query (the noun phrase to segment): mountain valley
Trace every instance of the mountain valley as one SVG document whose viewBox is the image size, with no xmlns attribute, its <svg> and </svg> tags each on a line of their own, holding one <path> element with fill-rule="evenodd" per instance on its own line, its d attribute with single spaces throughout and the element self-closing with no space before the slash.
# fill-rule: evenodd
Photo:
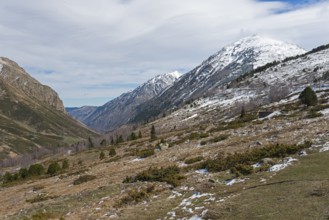
<svg viewBox="0 0 329 220">
<path fill-rule="evenodd" d="M 77 108 L 66 108 L 67 112 L 90 127 L 104 133 L 99 135 L 68 117 L 55 95 L 46 105 L 43 98 L 13 89 L 13 85 L 1 80 L 1 101 L 9 104 L 1 105 L 2 131 L 9 133 L 13 123 L 27 129 L 26 134 L 31 134 L 31 126 L 36 135 L 49 134 L 60 137 L 73 137 L 80 141 L 86 139 L 83 148 L 72 148 L 57 154 L 49 154 L 32 164 L 0 167 L 2 182 L 0 192 L 2 199 L 0 214 L 4 219 L 184 219 L 188 220 L 211 219 L 325 219 L 329 218 L 328 199 L 329 194 L 328 173 L 329 145 L 329 45 L 324 45 L 307 52 L 300 47 L 255 35 L 245 38 L 224 48 L 191 71 L 182 75 L 176 72 L 155 77 L 131 92 L 125 93 L 100 107 L 88 106 Z M 307 88 L 312 91 L 312 104 L 303 103 L 301 95 Z M 29 174 L 34 165 L 41 165 L 45 171 L 36 174 Z M 38 121 L 39 114 L 46 119 Z M 12 106 L 8 111 L 4 106 Z M 51 169 L 55 163 L 57 169 Z"/>
</svg>

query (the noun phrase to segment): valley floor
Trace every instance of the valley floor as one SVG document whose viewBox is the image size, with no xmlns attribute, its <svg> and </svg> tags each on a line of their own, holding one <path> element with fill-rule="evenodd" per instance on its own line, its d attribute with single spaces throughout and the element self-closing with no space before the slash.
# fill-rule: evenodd
<svg viewBox="0 0 329 220">
<path fill-rule="evenodd" d="M 110 158 L 108 154 L 109 148 L 96 148 L 65 157 L 70 162 L 70 170 L 55 176 L 32 179 L 0 187 L 1 202 L 0 215 L 4 219 L 146 219 L 319 219 L 329 219 L 329 115 L 325 114 L 321 117 L 313 118 L 305 117 L 306 112 L 297 110 L 290 115 L 282 115 L 266 120 L 258 120 L 246 123 L 234 129 L 218 129 L 198 128 L 171 132 L 161 135 L 158 140 L 152 141 L 146 138 L 123 143 L 116 147 L 117 156 Z M 210 172 L 206 169 L 194 169 L 194 165 L 228 152 L 242 152 L 278 143 L 291 144 L 298 144 L 311 140 L 312 146 L 301 153 L 290 155 L 291 158 L 274 158 L 275 165 L 262 172 L 253 172 L 248 175 L 237 176 L 229 171 Z M 133 176 L 152 167 L 167 167 L 176 164 L 181 170 L 181 174 L 185 177 L 176 188 L 165 182 L 146 182 L 122 183 L 126 176 Z M 172 144 L 168 149 L 158 150 L 154 155 L 141 159 L 134 154 L 135 150 L 158 146 L 161 137 Z M 78 185 L 73 184 L 79 177 L 86 175 L 94 176 L 90 180 Z M 187 160 L 199 157 L 201 161 L 186 165 Z M 207 133 L 208 136 L 193 138 L 196 132 Z M 99 160 L 100 151 L 105 152 L 105 159 Z M 224 136 L 228 138 L 214 142 L 210 141 Z M 51 161 L 63 159 L 63 158 L 50 157 Z"/>
</svg>

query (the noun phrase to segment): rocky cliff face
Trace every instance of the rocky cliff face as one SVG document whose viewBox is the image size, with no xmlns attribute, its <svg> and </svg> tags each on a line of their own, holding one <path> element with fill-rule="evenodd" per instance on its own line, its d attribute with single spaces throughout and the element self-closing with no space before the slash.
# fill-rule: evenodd
<svg viewBox="0 0 329 220">
<path fill-rule="evenodd" d="M 7 58 L 1 57 L 0 62 L 1 67 L 0 76 L 4 81 L 12 86 L 17 89 L 23 92 L 30 97 L 36 98 L 38 100 L 50 106 L 51 106 L 60 111 L 65 112 L 65 109 L 62 101 L 59 97 L 57 93 L 49 87 L 42 84 L 35 79 L 31 77 L 28 73 L 15 62 Z"/>
<path fill-rule="evenodd" d="M 61 100 L 58 96 L 56 92 L 49 87 L 41 84 L 33 78 L 14 62 L 6 58 L 0 58 L 0 160 L 10 157 L 14 157 L 30 153 L 42 149 L 51 149 L 60 146 L 65 146 L 97 134 L 85 126 L 72 118 L 66 113 Z"/>
</svg>

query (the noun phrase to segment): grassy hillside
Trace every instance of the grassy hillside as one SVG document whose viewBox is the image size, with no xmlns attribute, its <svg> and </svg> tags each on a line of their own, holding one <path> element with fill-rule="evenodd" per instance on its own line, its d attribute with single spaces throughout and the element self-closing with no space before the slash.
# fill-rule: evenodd
<svg viewBox="0 0 329 220">
<path fill-rule="evenodd" d="M 70 165 L 68 169 L 59 170 L 54 174 L 45 174 L 5 183 L 1 186 L 2 205 L 0 209 L 0 214 L 5 219 L 47 219 L 51 218 L 74 219 L 188 219 L 192 218 L 211 219 L 327 219 L 329 215 L 328 209 L 329 183 L 328 174 L 329 148 L 327 103 L 328 91 L 321 92 L 320 105 L 307 108 L 294 99 L 287 100 L 267 106 L 263 106 L 263 110 L 280 110 L 285 113 L 259 120 L 256 115 L 258 109 L 246 112 L 243 117 L 232 117 L 225 120 L 216 120 L 216 114 L 203 114 L 212 122 L 200 123 L 201 117 L 191 117 L 186 110 L 185 121 L 174 119 L 181 116 L 176 112 L 169 116 L 137 128 L 134 133 L 141 131 L 143 137 L 116 144 L 107 144 L 102 147 L 88 149 L 78 153 L 63 156 L 53 155 L 39 162 L 46 169 L 56 161 L 61 167 L 66 159 Z M 153 124 L 155 128 L 156 138 L 150 139 L 150 131 Z M 316 117 L 310 117 L 311 110 L 324 112 Z"/>
<path fill-rule="evenodd" d="M 95 133 L 71 118 L 66 114 L 51 107 L 35 99 L 29 97 L 0 80 L 0 87 L 3 92 L 0 97 L 1 101 L 0 110 L 0 160 L 7 157 L 29 153 L 38 148 L 49 148 L 71 144 L 72 142 L 80 140 L 89 136 L 95 135 Z M 66 141 L 70 139 L 70 142 Z"/>
</svg>

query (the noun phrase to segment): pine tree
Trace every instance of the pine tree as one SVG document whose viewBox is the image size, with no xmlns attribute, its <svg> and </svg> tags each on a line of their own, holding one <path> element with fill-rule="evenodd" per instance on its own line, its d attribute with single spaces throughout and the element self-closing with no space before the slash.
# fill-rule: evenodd
<svg viewBox="0 0 329 220">
<path fill-rule="evenodd" d="M 124 142 L 124 140 L 121 134 L 117 139 L 117 144 L 120 143 Z"/>
<path fill-rule="evenodd" d="M 100 143 L 101 146 L 105 147 L 107 144 L 107 142 L 104 138 Z"/>
<path fill-rule="evenodd" d="M 307 105 L 308 106 L 313 106 L 317 105 L 318 101 L 316 93 L 312 90 L 312 88 L 308 86 L 309 87 L 307 87 L 303 90 L 299 96 L 299 98 L 303 104 Z"/>
<path fill-rule="evenodd" d="M 137 138 L 136 134 L 133 132 L 132 132 L 130 136 L 130 140 L 136 140 Z"/>
<path fill-rule="evenodd" d="M 101 160 L 103 160 L 105 157 L 105 155 L 103 151 L 101 151 L 99 158 Z"/>
<path fill-rule="evenodd" d="M 141 131 L 139 131 L 138 136 L 138 138 L 142 138 L 142 134 Z"/>
<path fill-rule="evenodd" d="M 112 157 L 116 155 L 116 152 L 114 148 L 111 148 L 109 151 L 109 156 Z"/>
<path fill-rule="evenodd" d="M 64 170 L 69 168 L 69 164 L 67 159 L 63 161 L 62 168 Z"/>
<path fill-rule="evenodd" d="M 243 105 L 241 109 L 241 111 L 240 118 L 244 118 L 246 114 L 245 106 Z"/>
<path fill-rule="evenodd" d="M 150 135 L 151 133 L 151 140 L 157 139 L 156 138 L 156 131 L 154 125 L 152 125 Z"/>
<path fill-rule="evenodd" d="M 93 142 L 91 138 L 92 137 L 88 137 L 88 143 L 90 148 L 93 148 L 94 146 Z"/>
</svg>

